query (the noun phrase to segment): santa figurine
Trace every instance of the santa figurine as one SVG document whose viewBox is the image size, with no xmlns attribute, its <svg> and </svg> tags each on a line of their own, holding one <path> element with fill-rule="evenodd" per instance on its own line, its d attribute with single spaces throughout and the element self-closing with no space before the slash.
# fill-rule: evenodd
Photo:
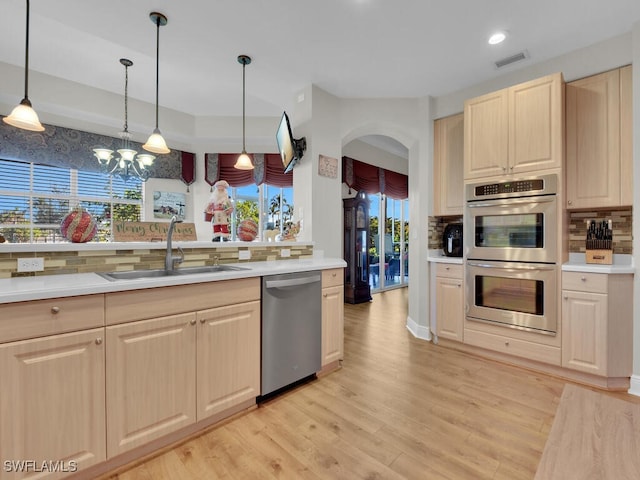
<svg viewBox="0 0 640 480">
<path fill-rule="evenodd" d="M 227 192 L 229 185 L 225 180 L 219 180 L 213 185 L 214 189 L 211 195 L 205 210 L 205 219 L 211 220 L 213 231 L 213 242 L 229 241 L 230 237 L 230 220 L 234 207 L 233 202 Z"/>
</svg>

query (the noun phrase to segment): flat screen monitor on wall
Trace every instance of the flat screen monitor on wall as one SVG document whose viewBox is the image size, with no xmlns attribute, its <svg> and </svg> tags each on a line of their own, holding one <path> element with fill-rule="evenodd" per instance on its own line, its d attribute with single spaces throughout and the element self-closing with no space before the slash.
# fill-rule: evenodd
<svg viewBox="0 0 640 480">
<path fill-rule="evenodd" d="M 296 139 L 293 138 L 292 132 L 288 116 L 284 111 L 276 134 L 277 143 L 285 173 L 289 173 L 300 159 L 301 159 L 306 148 L 306 138 Z"/>
</svg>

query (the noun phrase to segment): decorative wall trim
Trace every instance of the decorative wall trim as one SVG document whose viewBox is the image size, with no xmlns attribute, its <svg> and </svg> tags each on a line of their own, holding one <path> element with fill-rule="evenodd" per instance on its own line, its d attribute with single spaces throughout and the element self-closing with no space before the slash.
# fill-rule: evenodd
<svg viewBox="0 0 640 480">
<path fill-rule="evenodd" d="M 630 387 L 628 391 L 628 393 L 636 396 L 640 396 L 640 375 L 632 375 L 630 379 Z"/>
</svg>

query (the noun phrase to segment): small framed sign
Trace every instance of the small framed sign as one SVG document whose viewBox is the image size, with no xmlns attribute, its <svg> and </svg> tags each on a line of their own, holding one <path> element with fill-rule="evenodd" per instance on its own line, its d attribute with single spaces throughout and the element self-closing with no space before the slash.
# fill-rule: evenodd
<svg viewBox="0 0 640 480">
<path fill-rule="evenodd" d="M 330 178 L 337 178 L 338 170 L 338 159 L 322 155 L 319 155 L 318 174 Z"/>
</svg>

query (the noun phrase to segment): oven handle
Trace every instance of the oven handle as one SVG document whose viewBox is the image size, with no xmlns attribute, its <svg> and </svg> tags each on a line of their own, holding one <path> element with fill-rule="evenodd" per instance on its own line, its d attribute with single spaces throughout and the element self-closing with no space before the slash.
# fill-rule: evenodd
<svg viewBox="0 0 640 480">
<path fill-rule="evenodd" d="M 554 267 L 527 266 L 507 267 L 503 267 L 495 265 L 478 263 L 467 261 L 467 265 L 475 267 L 488 268 L 499 269 L 505 271 L 520 271 L 524 270 L 533 271 L 549 271 L 554 270 Z"/>
<path fill-rule="evenodd" d="M 494 200 L 482 203 L 471 202 L 467 202 L 467 206 L 470 208 L 489 207 L 503 206 L 507 206 L 517 204 L 545 203 L 549 203 L 556 200 L 556 196 L 546 196 L 542 197 L 530 197 L 509 199 L 499 200 Z"/>
</svg>

